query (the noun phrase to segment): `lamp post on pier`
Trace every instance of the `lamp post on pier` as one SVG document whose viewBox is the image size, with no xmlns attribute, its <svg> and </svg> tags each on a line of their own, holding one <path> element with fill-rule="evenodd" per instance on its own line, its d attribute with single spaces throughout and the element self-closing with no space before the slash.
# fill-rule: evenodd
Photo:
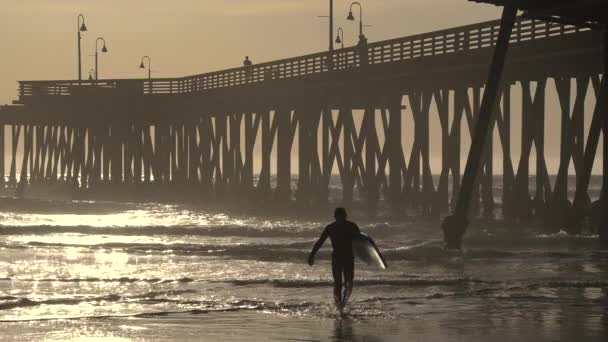
<svg viewBox="0 0 608 342">
<path fill-rule="evenodd" d="M 341 44 L 341 50 L 344 49 L 344 32 L 342 28 L 340 26 L 337 31 L 337 36 L 335 42 L 337 44 Z M 338 59 L 338 68 L 340 68 L 342 63 L 342 52 L 339 52 L 337 57 Z"/>
<path fill-rule="evenodd" d="M 77 21 L 77 36 L 78 58 L 78 80 L 82 82 L 82 72 L 81 51 L 81 32 L 86 32 L 87 28 L 85 24 L 85 20 L 83 15 L 79 13 Z"/>
<path fill-rule="evenodd" d="M 334 16 L 333 11 L 334 9 L 333 0 L 330 0 L 329 3 L 329 51 L 333 51 L 334 49 L 333 41 L 334 23 Z"/>
<path fill-rule="evenodd" d="M 348 16 L 347 15 L 347 20 L 352 21 L 356 20 L 353 14 L 353 6 L 357 5 L 359 8 L 360 15 L 359 16 L 359 44 L 361 44 L 366 43 L 366 39 L 363 33 L 363 29 L 362 10 L 362 5 L 358 2 L 356 1 L 351 3 Z"/>
<path fill-rule="evenodd" d="M 105 40 L 103 37 L 99 37 L 96 41 L 95 46 L 95 80 L 97 81 L 99 78 L 98 56 L 99 47 L 98 46 L 98 42 L 101 41 L 103 42 L 103 46 L 101 50 L 102 53 L 107 53 L 108 51 Z"/>
<path fill-rule="evenodd" d="M 150 82 L 151 80 L 151 60 L 149 56 L 143 56 L 140 65 L 140 69 L 145 69 L 146 67 L 144 63 L 144 60 L 147 60 L 148 64 L 148 78 Z"/>
<path fill-rule="evenodd" d="M 329 50 L 331 53 L 334 49 L 334 43 L 333 39 L 334 31 L 334 9 L 333 0 L 329 0 L 329 15 L 325 16 L 326 15 L 318 16 L 320 18 L 328 18 L 329 20 Z"/>
<path fill-rule="evenodd" d="M 145 69 L 146 67 L 144 63 L 144 60 L 147 60 L 148 68 L 148 85 L 150 93 L 152 92 L 151 70 L 151 60 L 149 56 L 145 56 L 141 58 L 140 69 Z"/>
<path fill-rule="evenodd" d="M 337 31 L 337 34 L 335 42 L 337 44 L 341 44 L 341 49 L 345 48 L 344 47 L 344 33 L 342 28 L 340 26 Z"/>
</svg>

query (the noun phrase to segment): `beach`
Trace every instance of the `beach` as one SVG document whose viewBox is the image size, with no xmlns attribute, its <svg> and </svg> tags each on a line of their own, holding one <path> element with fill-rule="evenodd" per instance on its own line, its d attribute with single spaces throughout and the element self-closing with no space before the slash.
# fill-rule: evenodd
<svg viewBox="0 0 608 342">
<path fill-rule="evenodd" d="M 55 203 L 1 213 L 5 224 L 0 229 L 0 321 L 3 341 L 101 340 L 132 341 L 407 341 L 549 341 L 566 340 L 605 341 L 608 333 L 608 251 L 599 250 L 595 234 L 569 236 L 564 233 L 544 233 L 537 228 L 476 222 L 468 233 L 462 253 L 444 251 L 438 222 L 420 219 L 386 220 L 353 215 L 363 231 L 373 236 L 388 261 L 387 271 L 357 262 L 354 293 L 344 318 L 337 314 L 333 304 L 329 243 L 319 252 L 314 268 L 305 264 L 310 249 L 326 223 L 321 217 L 274 217 L 215 212 L 191 205 L 148 203 L 75 202 L 65 206 Z"/>
</svg>

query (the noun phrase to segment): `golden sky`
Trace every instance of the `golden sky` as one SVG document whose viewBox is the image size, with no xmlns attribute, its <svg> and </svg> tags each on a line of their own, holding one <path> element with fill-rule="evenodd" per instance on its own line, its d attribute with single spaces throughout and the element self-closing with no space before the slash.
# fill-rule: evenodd
<svg viewBox="0 0 608 342">
<path fill-rule="evenodd" d="M 0 104 L 10 103 L 16 96 L 16 80 L 47 79 L 77 79 L 77 63 L 76 32 L 78 13 L 84 13 L 89 31 L 83 34 L 83 76 L 94 66 L 94 38 L 103 37 L 107 40 L 109 53 L 100 56 L 100 78 L 129 78 L 146 76 L 138 67 L 142 55 L 151 55 L 153 76 L 170 77 L 201 73 L 240 65 L 245 55 L 250 55 L 254 62 L 259 62 L 321 51 L 328 48 L 327 19 L 317 17 L 328 13 L 328 0 L 129 0 L 0 0 L 2 4 L 0 15 L 0 35 L 2 43 L 2 57 L 0 61 Z M 374 41 L 498 18 L 499 10 L 493 6 L 476 4 L 463 0 L 362 0 L 364 23 L 373 26 L 364 28 L 370 41 Z M 357 24 L 345 20 L 350 0 L 335 0 L 336 27 L 343 26 L 347 46 L 356 42 Z"/>
</svg>

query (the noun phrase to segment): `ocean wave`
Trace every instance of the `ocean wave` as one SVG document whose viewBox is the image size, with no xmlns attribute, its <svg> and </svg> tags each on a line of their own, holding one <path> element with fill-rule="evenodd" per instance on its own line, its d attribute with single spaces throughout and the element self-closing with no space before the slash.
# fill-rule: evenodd
<svg viewBox="0 0 608 342">
<path fill-rule="evenodd" d="M 51 299 L 38 300 L 22 297 L 0 297 L 0 310 L 8 310 L 12 309 L 44 305 L 74 305 L 86 302 L 125 302 L 143 299 L 150 299 L 161 296 L 174 296 L 182 294 L 197 292 L 193 290 L 174 290 L 170 291 L 158 291 L 150 292 L 138 295 L 125 296 L 116 294 L 104 295 L 105 296 L 82 297 L 49 298 Z"/>
<path fill-rule="evenodd" d="M 295 262 L 306 260 L 314 240 L 304 242 L 265 244 L 186 244 L 180 243 L 174 244 L 152 243 L 113 243 L 85 244 L 74 244 L 39 242 L 28 242 L 24 244 L 0 243 L 0 247 L 13 248 L 59 248 L 74 247 L 98 250 L 115 249 L 135 254 L 160 254 L 183 255 L 213 256 L 237 259 L 254 259 L 260 261 L 275 262 Z M 486 250 L 478 251 L 469 251 L 463 254 L 445 251 L 438 241 L 411 246 L 381 249 L 387 260 L 403 260 L 436 259 L 466 256 L 471 257 L 483 257 L 510 256 L 515 253 L 507 252 Z M 323 249 L 317 253 L 317 259 L 326 260 L 331 259 L 331 254 L 328 249 Z"/>
<path fill-rule="evenodd" d="M 335 312 L 332 305 L 326 302 L 297 301 L 281 302 L 250 299 L 230 300 L 212 300 L 206 299 L 198 300 L 192 297 L 182 297 L 181 295 L 198 292 L 195 290 L 186 289 L 182 290 L 157 291 L 131 295 L 108 294 L 109 295 L 38 299 L 10 296 L 0 297 L 0 310 L 11 310 L 46 305 L 78 305 L 85 303 L 100 305 L 115 303 L 139 304 L 141 312 L 115 313 L 100 315 L 69 317 L 62 316 L 52 317 L 2 319 L 0 322 L 31 321 L 62 319 L 80 319 L 110 317 L 128 317 L 149 318 L 174 315 L 192 315 L 227 312 L 254 311 L 290 315 L 321 317 L 334 316 Z M 532 287 L 606 287 L 608 282 L 603 280 L 576 281 L 544 281 L 532 283 L 527 286 L 509 286 L 512 282 L 501 283 L 468 291 L 452 291 L 438 292 L 416 296 L 399 296 L 399 292 L 393 292 L 397 296 L 384 295 L 367 298 L 355 299 L 350 303 L 351 317 L 392 316 L 401 315 L 390 310 L 376 310 L 375 307 L 384 307 L 388 303 L 397 303 L 411 305 L 420 305 L 426 302 L 446 298 L 474 298 L 486 300 L 540 302 L 563 302 L 563 298 L 559 298 L 542 292 L 531 292 L 525 289 Z M 371 279 L 356 282 L 356 286 L 375 285 L 420 285 L 424 286 L 439 285 L 456 285 L 459 289 L 463 283 L 472 282 L 478 284 L 487 282 L 464 277 L 460 278 L 420 279 L 389 279 L 384 281 Z M 302 281 L 277 280 L 242 280 L 224 281 L 241 286 L 267 284 L 279 287 L 299 287 L 330 286 L 331 282 L 318 280 Z M 590 303 L 595 299 L 584 300 L 579 305 Z"/>
<path fill-rule="evenodd" d="M 528 288 L 536 288 L 540 287 L 555 288 L 608 288 L 608 280 L 602 279 L 591 279 L 587 280 L 545 280 L 547 281 L 533 283 L 528 285 Z"/>
<path fill-rule="evenodd" d="M 213 225 L 209 226 L 187 225 L 156 226 L 103 227 L 86 225 L 76 226 L 38 225 L 32 226 L 4 226 L 0 225 L 0 235 L 31 235 L 62 234 L 69 233 L 93 235 L 114 235 L 131 236 L 144 235 L 151 236 L 155 235 L 168 236 L 201 236 L 224 237 L 230 236 L 245 237 L 288 237 L 317 236 L 320 232 L 320 228 L 306 227 L 295 228 L 293 227 L 267 227 L 240 225 Z"/>
<path fill-rule="evenodd" d="M 91 245 L 81 244 L 72 244 L 37 242 L 28 242 L 21 245 L 16 245 L 13 243 L 0 243 L 0 247 L 11 248 L 20 248 L 63 248 L 70 247 L 85 248 L 93 250 L 109 250 L 107 249 L 119 250 L 133 254 L 161 254 L 182 255 L 213 256 L 237 259 L 253 259 L 261 261 L 293 262 L 306 259 L 313 242 L 300 242 L 281 244 L 233 244 L 229 245 L 223 244 L 173 244 L 151 243 L 103 243 Z M 330 259 L 330 254 L 327 250 L 319 251 L 318 259 Z"/>
<path fill-rule="evenodd" d="M 0 204 L 4 212 L 19 213 L 25 213 L 76 214 L 108 214 L 120 212 L 127 210 L 132 210 L 143 206 L 139 204 L 126 203 L 103 201 L 77 201 L 49 199 L 24 198 L 6 197 L 0 197 Z"/>
<path fill-rule="evenodd" d="M 234 223 L 228 222 L 203 224 L 181 224 L 172 220 L 171 224 L 147 225 L 108 226 L 84 224 L 80 225 L 63 225 L 43 224 L 21 225 L 0 225 L 0 235 L 33 235 L 66 234 L 138 236 L 189 236 L 269 238 L 278 237 L 292 238 L 296 237 L 315 238 L 319 236 L 324 224 L 309 222 L 299 222 L 290 220 L 278 221 L 258 221 Z M 403 227 L 391 225 L 387 223 L 375 223 L 365 226 L 364 230 L 371 233 L 376 237 L 386 237 L 403 233 Z"/>
<path fill-rule="evenodd" d="M 37 279 L 31 278 L 0 278 L 0 281 L 9 281 L 32 282 L 48 282 L 71 283 L 90 283 L 94 282 L 109 283 L 148 283 L 155 284 L 178 283 L 186 283 L 193 282 L 196 280 L 188 277 L 164 279 L 162 278 L 133 278 L 129 277 L 109 278 L 98 278 L 93 277 L 89 278 L 41 278 Z"/>
<path fill-rule="evenodd" d="M 608 253 L 586 249 L 576 250 L 563 250 L 559 249 L 555 250 L 548 249 L 544 250 L 535 249 L 525 250 L 502 249 L 500 245 L 495 248 L 491 246 L 480 248 L 470 248 L 459 251 L 446 251 L 443 247 L 443 243 L 435 241 L 411 246 L 407 246 L 384 249 L 381 251 L 387 260 L 419 260 L 423 259 L 432 260 L 441 260 L 457 258 L 468 259 L 498 259 L 521 258 L 578 258 L 585 257 L 597 259 L 608 258 Z"/>
<path fill-rule="evenodd" d="M 183 250 L 188 252 L 201 251 L 210 251 L 230 249 L 253 249 L 308 248 L 312 246 L 313 241 L 287 243 L 249 244 L 242 243 L 228 244 L 199 244 L 177 243 L 130 243 L 116 242 L 92 244 L 62 243 L 33 241 L 28 242 L 23 245 L 0 243 L 0 246 L 7 247 L 28 248 L 25 246 L 36 247 L 60 247 L 58 248 L 72 247 L 102 249 L 116 249 L 156 251 L 168 251 Z"/>
<path fill-rule="evenodd" d="M 551 234 L 540 234 L 536 235 L 537 238 L 544 239 L 557 239 L 578 240 L 596 240 L 599 238 L 599 234 L 573 234 L 575 235 L 569 234 L 563 230 L 559 230 L 561 231 Z"/>
<path fill-rule="evenodd" d="M 447 286 L 468 284 L 479 288 L 458 292 L 445 292 L 426 295 L 422 297 L 403 297 L 402 299 L 426 298 L 450 296 L 460 297 L 475 296 L 489 296 L 495 293 L 518 292 L 541 288 L 608 288 L 608 280 L 600 279 L 576 280 L 555 280 L 551 279 L 526 281 L 527 280 L 507 281 L 480 279 L 466 276 L 462 277 L 439 277 L 429 276 L 424 278 L 418 277 L 379 279 L 355 279 L 355 286 L 359 287 L 372 286 L 395 286 L 399 287 L 434 286 Z M 329 287 L 333 285 L 332 280 L 322 280 L 300 279 L 291 280 L 287 279 L 227 279 L 212 282 L 219 283 L 226 283 L 236 286 L 254 286 L 259 285 L 280 288 L 302 288 Z M 518 294 L 510 295 L 513 298 L 531 294 Z"/>
<path fill-rule="evenodd" d="M 465 277 L 441 278 L 434 278 L 391 279 L 355 279 L 355 286 L 425 286 L 452 285 L 473 282 L 477 283 L 483 281 Z M 224 283 L 228 283 L 235 286 L 243 286 L 266 285 L 279 288 L 301 288 L 324 287 L 333 286 L 332 280 L 317 280 L 299 279 L 295 280 L 281 279 L 229 279 L 227 280 L 219 280 L 213 282 Z"/>
<path fill-rule="evenodd" d="M 0 319 L 2 323 L 34 321 L 64 320 L 77 319 L 92 319 L 126 317 L 145 318 L 153 318 L 161 316 L 194 315 L 198 315 L 214 313 L 236 312 L 243 311 L 254 311 L 284 315 L 306 316 L 332 318 L 336 316 L 336 312 L 334 306 L 328 303 L 300 302 L 274 302 L 251 300 L 243 300 L 223 302 L 217 301 L 172 301 L 169 299 L 165 301 L 174 302 L 181 304 L 191 304 L 192 308 L 188 309 L 184 308 L 177 310 L 166 310 L 148 311 L 129 313 L 113 313 L 92 315 L 64 316 L 29 318 Z M 376 310 L 361 302 L 351 301 L 349 317 L 353 318 L 386 317 L 394 316 L 393 313 L 383 310 Z"/>
<path fill-rule="evenodd" d="M 186 300 L 167 298 L 156 298 L 162 295 L 176 295 L 189 291 L 178 291 L 154 292 L 140 295 L 130 296 L 109 295 L 96 297 L 82 298 L 70 298 L 39 300 L 38 301 L 26 298 L 20 298 L 11 302 L 0 303 L 0 310 L 8 310 L 43 305 L 75 305 L 87 302 L 120 302 L 146 304 L 153 304 L 166 303 L 192 307 L 192 309 L 149 311 L 131 313 L 66 317 L 62 316 L 49 318 L 21 319 L 5 319 L 0 322 L 37 321 L 60 319 L 76 319 L 122 317 L 134 317 L 141 318 L 185 314 L 199 314 L 244 311 L 256 311 L 300 314 L 313 311 L 317 316 L 319 312 L 327 312 L 331 306 L 325 303 L 300 302 L 290 303 L 273 302 L 252 300 L 221 301 L 205 300 Z"/>
<path fill-rule="evenodd" d="M 66 248 L 73 247 L 94 250 L 118 250 L 132 254 L 139 254 L 205 256 L 243 260 L 250 259 L 266 262 L 304 262 L 307 258 L 314 240 L 283 243 L 270 241 L 266 243 L 233 243 L 229 244 L 217 243 L 206 244 L 186 243 L 128 243 L 118 242 L 90 244 L 42 242 L 36 241 L 23 243 L 9 242 L 0 242 L 0 248 Z M 577 250 L 553 249 L 542 250 L 537 248 L 521 250 L 513 250 L 502 248 L 472 248 L 461 251 L 446 251 L 443 247 L 443 243 L 439 240 L 431 240 L 426 242 L 397 247 L 385 248 L 380 244 L 380 248 L 385 258 L 390 261 L 434 261 L 484 259 L 505 259 L 556 258 L 560 259 L 575 258 L 604 259 L 608 258 L 608 252 L 585 248 Z M 317 255 L 317 259 L 326 260 L 331 259 L 331 254 L 328 248 L 324 248 Z"/>
</svg>

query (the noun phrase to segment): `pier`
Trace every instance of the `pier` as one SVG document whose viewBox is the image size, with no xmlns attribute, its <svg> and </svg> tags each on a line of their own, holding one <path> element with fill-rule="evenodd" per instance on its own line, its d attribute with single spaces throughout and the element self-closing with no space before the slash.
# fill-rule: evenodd
<svg viewBox="0 0 608 342">
<path fill-rule="evenodd" d="M 493 175 L 501 172 L 503 188 L 501 218 L 520 222 L 536 217 L 568 228 L 569 233 L 580 233 L 581 221 L 591 205 L 587 190 L 600 136 L 607 133 L 606 33 L 592 26 L 531 17 L 515 17 L 517 7 L 507 5 L 502 19 L 243 67 L 178 78 L 99 80 L 21 81 L 14 104 L 0 107 L 0 181 L 3 187 L 19 192 L 39 184 L 64 184 L 84 194 L 121 189 L 153 195 L 155 189 L 187 192 L 203 198 L 232 198 L 295 203 L 303 207 L 328 202 L 330 178 L 335 174 L 341 179 L 341 202 L 347 206 L 359 198 L 371 211 L 383 200 L 396 210 L 413 210 L 422 215 L 436 217 L 454 212 L 443 224 L 448 246 L 459 247 L 468 215 L 495 216 Z M 560 166 L 552 183 L 544 156 L 546 120 L 561 120 Z M 522 107 L 520 160 L 512 159 L 511 107 Z M 584 129 L 586 95 L 592 90 L 598 99 L 589 132 Z M 491 135 L 497 131 L 502 151 L 503 170 L 496 172 Z M 555 84 L 561 113 L 547 112 L 546 91 Z M 461 171 L 461 141 L 466 134 L 473 142 L 466 169 Z M 431 170 L 430 144 L 441 144 L 441 170 Z M 568 199 L 568 173 L 571 164 L 576 171 L 577 189 L 573 202 Z M 430 120 L 438 120 L 441 128 L 441 141 L 430 140 Z M 404 127 L 413 127 L 413 146 L 403 146 Z M 535 162 L 535 189 L 529 192 L 531 162 Z M 521 94 L 521 103 L 514 103 L 511 94 L 516 87 Z M 296 186 L 292 186 L 293 167 L 297 162 Z M 604 157 L 604 178 L 608 171 Z M 469 130 L 461 129 L 464 120 Z"/>
</svg>

